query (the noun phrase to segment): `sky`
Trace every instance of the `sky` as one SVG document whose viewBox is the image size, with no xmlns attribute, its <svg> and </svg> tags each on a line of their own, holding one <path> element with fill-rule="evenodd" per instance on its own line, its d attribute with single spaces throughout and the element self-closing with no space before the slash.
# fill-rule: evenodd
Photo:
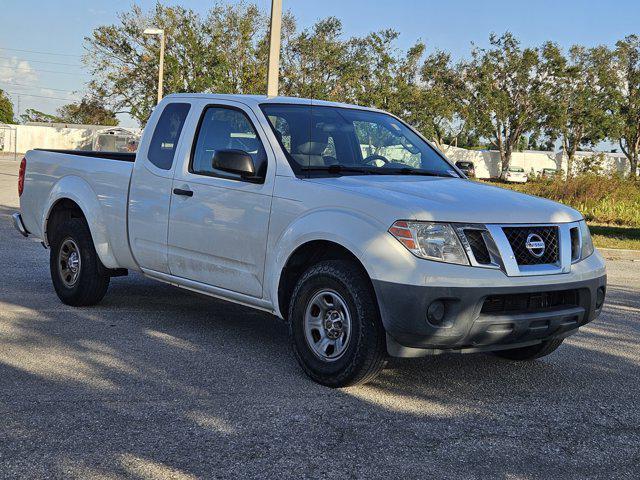
<svg viewBox="0 0 640 480">
<path fill-rule="evenodd" d="M 401 0 L 283 0 L 284 9 L 293 12 L 301 27 L 310 26 L 322 17 L 335 16 L 343 21 L 345 36 L 360 35 L 384 28 L 393 28 L 401 33 L 396 47 L 406 49 L 418 40 L 425 42 L 429 50 L 442 49 L 451 52 L 455 59 L 467 57 L 472 43 L 486 45 L 490 33 L 512 32 L 527 46 L 539 45 L 548 40 L 554 41 L 565 47 L 575 44 L 590 46 L 601 44 L 614 45 L 617 40 L 631 33 L 640 33 L 640 2 L 631 0 L 593 1 L 563 0 L 490 0 L 431 1 Z M 29 107 L 52 114 L 59 106 L 79 98 L 89 77 L 82 65 L 83 41 L 97 26 L 114 23 L 118 12 L 128 10 L 133 2 L 129 0 L 0 0 L 0 88 L 8 92 L 20 114 Z M 211 0 L 164 0 L 166 4 L 178 4 L 205 13 L 215 2 Z M 253 0 L 265 11 L 269 11 L 271 0 Z M 155 0 L 137 0 L 137 4 L 148 10 Z M 136 126 L 130 118 L 120 118 L 123 126 Z M 223 3 L 239 3 L 233 0 L 227 0 Z"/>
</svg>

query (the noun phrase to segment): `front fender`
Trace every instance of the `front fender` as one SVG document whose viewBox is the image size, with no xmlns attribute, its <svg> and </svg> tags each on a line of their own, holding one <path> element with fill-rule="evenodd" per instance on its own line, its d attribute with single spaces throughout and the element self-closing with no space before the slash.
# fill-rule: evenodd
<svg viewBox="0 0 640 480">
<path fill-rule="evenodd" d="M 388 226 L 383 225 L 380 221 L 364 213 L 346 209 L 334 207 L 309 211 L 292 221 L 282 232 L 272 245 L 271 261 L 267 263 L 271 267 L 266 276 L 268 288 L 267 293 L 273 304 L 275 313 L 282 317 L 278 300 L 278 290 L 283 270 L 291 255 L 301 246 L 307 243 L 320 240 L 333 242 L 347 249 L 358 259 L 372 279 L 377 277 L 381 265 L 375 252 L 381 252 L 380 243 L 386 244 L 387 237 L 391 238 L 386 230 Z"/>
<path fill-rule="evenodd" d="M 103 212 L 96 194 L 88 182 L 77 176 L 69 175 L 58 180 L 49 193 L 41 222 L 44 244 L 49 246 L 47 226 L 51 211 L 56 203 L 63 199 L 69 199 L 76 203 L 82 211 L 88 224 L 97 254 L 104 266 L 108 268 L 118 268 L 118 264 L 113 253 L 109 239 Z"/>
</svg>

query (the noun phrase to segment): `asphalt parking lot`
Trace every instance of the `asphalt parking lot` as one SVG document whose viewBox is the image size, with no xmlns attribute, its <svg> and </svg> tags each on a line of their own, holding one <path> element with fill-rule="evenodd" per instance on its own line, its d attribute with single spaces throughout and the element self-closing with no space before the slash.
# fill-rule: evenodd
<svg viewBox="0 0 640 480">
<path fill-rule="evenodd" d="M 640 468 L 640 263 L 629 260 L 610 260 L 608 303 L 602 316 L 547 358 L 529 363 L 513 363 L 485 355 L 450 355 L 393 362 L 373 384 L 336 391 L 313 384 L 299 369 L 289 349 L 285 326 L 268 315 L 157 283 L 136 275 L 113 279 L 107 298 L 98 307 L 75 309 L 60 304 L 49 280 L 48 253 L 37 241 L 22 238 L 11 226 L 9 215 L 17 208 L 17 162 L 0 160 L 0 478 L 429 478 L 639 478 Z"/>
</svg>

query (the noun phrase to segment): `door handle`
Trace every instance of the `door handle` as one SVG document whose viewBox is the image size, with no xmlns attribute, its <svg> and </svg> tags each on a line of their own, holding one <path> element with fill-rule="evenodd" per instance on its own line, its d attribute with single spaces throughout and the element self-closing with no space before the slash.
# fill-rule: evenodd
<svg viewBox="0 0 640 480">
<path fill-rule="evenodd" d="M 174 187 L 173 192 L 174 194 L 183 196 L 192 197 L 194 193 L 193 191 L 185 189 L 175 188 Z"/>
</svg>

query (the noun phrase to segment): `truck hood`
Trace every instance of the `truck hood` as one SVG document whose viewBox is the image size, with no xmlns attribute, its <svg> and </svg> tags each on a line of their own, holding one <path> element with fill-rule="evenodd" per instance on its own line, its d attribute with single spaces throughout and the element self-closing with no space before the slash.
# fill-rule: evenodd
<svg viewBox="0 0 640 480">
<path fill-rule="evenodd" d="M 584 217 L 576 210 L 556 202 L 469 180 L 436 177 L 378 176 L 348 176 L 325 178 L 315 178 L 308 180 L 329 187 L 345 190 L 357 195 L 372 198 L 399 209 L 398 218 L 449 222 L 497 224 L 518 223 L 561 223 L 577 221 Z"/>
</svg>

